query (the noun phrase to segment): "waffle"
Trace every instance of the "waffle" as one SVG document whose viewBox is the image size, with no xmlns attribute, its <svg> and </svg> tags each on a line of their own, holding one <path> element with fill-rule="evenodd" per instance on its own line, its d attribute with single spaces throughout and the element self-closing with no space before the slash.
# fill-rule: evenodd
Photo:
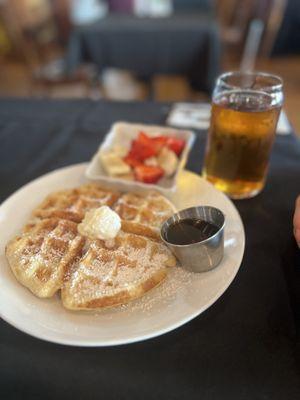
<svg viewBox="0 0 300 400">
<path fill-rule="evenodd" d="M 155 239 L 159 239 L 159 229 L 162 223 L 174 213 L 175 209 L 172 203 L 158 193 L 154 192 L 150 192 L 147 196 L 143 196 L 132 193 L 126 193 L 121 195 L 112 208 L 118 213 L 122 220 L 122 227 L 125 231 L 150 237 Z"/>
<path fill-rule="evenodd" d="M 160 283 L 167 276 L 167 267 L 175 266 L 175 260 L 164 245 L 153 241 L 148 238 L 121 231 L 110 247 L 100 240 L 87 241 L 83 249 L 81 257 L 74 262 L 66 276 L 66 281 L 62 289 L 61 294 L 63 304 L 66 308 L 74 310 L 83 309 L 94 309 L 119 305 L 139 297 Z"/>
<path fill-rule="evenodd" d="M 104 205 L 112 206 L 120 196 L 117 192 L 113 192 L 103 189 L 99 186 L 94 184 L 86 184 L 74 189 L 64 190 L 50 194 L 33 212 L 33 216 L 40 218 L 49 218 L 53 217 L 70 220 L 76 222 L 81 222 L 84 217 L 85 212 L 93 208 L 97 208 Z"/>
<path fill-rule="evenodd" d="M 52 297 L 57 291 L 61 291 L 62 302 L 65 307 L 72 310 L 87 309 L 96 309 L 125 303 L 140 296 L 157 285 L 166 277 L 168 268 L 176 264 L 175 259 L 167 248 L 160 240 L 157 233 L 159 226 L 173 211 L 173 205 L 161 195 L 153 193 L 143 196 L 135 194 L 122 194 L 105 190 L 95 184 L 87 184 L 76 189 L 66 190 L 51 194 L 33 212 L 31 221 L 23 229 L 22 233 L 10 241 L 6 248 L 6 255 L 12 270 L 18 281 L 28 288 L 38 297 Z M 90 239 L 79 234 L 77 227 L 84 217 L 85 212 L 102 205 L 109 205 L 120 215 L 122 223 L 121 230 L 115 239 L 107 241 Z"/>
<path fill-rule="evenodd" d="M 54 218 L 39 221 L 35 223 L 29 224 L 25 227 L 22 234 L 9 242 L 6 248 L 6 255 L 12 270 L 18 281 L 31 290 L 37 296 L 42 298 L 51 297 L 61 288 L 65 273 L 67 272 L 68 263 L 76 257 L 85 243 L 85 239 L 77 234 L 77 224 L 71 221 Z"/>
</svg>

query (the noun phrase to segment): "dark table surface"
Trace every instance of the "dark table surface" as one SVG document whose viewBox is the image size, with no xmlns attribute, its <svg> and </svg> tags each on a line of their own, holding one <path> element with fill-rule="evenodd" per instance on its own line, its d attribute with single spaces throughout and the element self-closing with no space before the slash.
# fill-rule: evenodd
<svg viewBox="0 0 300 400">
<path fill-rule="evenodd" d="M 68 70 L 72 71 L 82 63 L 87 61 L 95 64 L 101 72 L 106 67 L 111 67 L 129 70 L 142 78 L 149 79 L 155 74 L 181 74 L 186 76 L 195 89 L 210 92 L 215 79 L 219 72 L 220 52 L 219 34 L 217 24 L 210 14 L 195 14 L 180 14 L 165 18 L 141 18 L 125 15 L 111 15 L 93 24 L 74 29 L 71 34 L 66 58 Z"/>
<path fill-rule="evenodd" d="M 104 348 L 77 348 L 48 343 L 26 335 L 0 319 L 0 399 L 11 399 L 181 399 L 294 400 L 300 398 L 300 353 L 299 349 L 300 291 L 300 264 L 296 268 L 297 251 L 292 239 L 292 217 L 294 201 L 300 190 L 300 145 L 294 136 L 276 137 L 266 189 L 254 199 L 235 202 L 245 225 L 246 247 L 243 262 L 236 278 L 224 295 L 209 309 L 189 323 L 163 336 L 135 344 Z M 63 166 L 89 160 L 113 121 L 124 120 L 163 124 L 170 107 L 166 104 L 142 103 L 117 103 L 82 101 L 34 101 L 2 99 L 0 103 L 0 199 L 4 199 L 20 186 L 42 174 Z M 196 172 L 201 170 L 205 132 L 199 132 L 187 167 Z"/>
</svg>

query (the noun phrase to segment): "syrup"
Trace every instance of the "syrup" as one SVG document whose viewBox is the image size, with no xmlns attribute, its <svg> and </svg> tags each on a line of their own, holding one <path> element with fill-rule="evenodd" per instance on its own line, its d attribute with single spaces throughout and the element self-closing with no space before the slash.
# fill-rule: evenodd
<svg viewBox="0 0 300 400">
<path fill-rule="evenodd" d="M 186 245 L 200 242 L 207 239 L 217 233 L 219 229 L 217 226 L 209 222 L 199 219 L 183 219 L 170 225 L 167 230 L 165 234 L 165 238 L 169 243 L 177 245 Z"/>
</svg>

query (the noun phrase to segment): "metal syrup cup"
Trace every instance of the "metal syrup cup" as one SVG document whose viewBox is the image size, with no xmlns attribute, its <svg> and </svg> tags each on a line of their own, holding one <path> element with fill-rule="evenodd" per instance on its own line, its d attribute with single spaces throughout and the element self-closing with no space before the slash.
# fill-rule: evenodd
<svg viewBox="0 0 300 400">
<path fill-rule="evenodd" d="M 182 210 L 176 213 L 163 223 L 160 233 L 161 238 L 174 254 L 184 268 L 194 272 L 203 272 L 208 271 L 214 268 L 219 264 L 223 257 L 224 251 L 224 235 L 225 217 L 221 210 L 217 208 L 208 206 L 200 206 L 198 207 L 193 207 Z M 182 245 L 174 244 L 167 241 L 166 237 L 166 233 L 169 226 L 184 219 L 199 219 L 214 224 L 219 228 L 217 232 L 205 240 L 194 243 Z"/>
</svg>

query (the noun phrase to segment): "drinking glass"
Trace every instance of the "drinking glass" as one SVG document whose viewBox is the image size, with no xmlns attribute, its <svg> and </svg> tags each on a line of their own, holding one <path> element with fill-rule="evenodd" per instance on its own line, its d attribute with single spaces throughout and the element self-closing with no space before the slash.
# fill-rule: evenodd
<svg viewBox="0 0 300 400">
<path fill-rule="evenodd" d="M 253 197 L 263 189 L 265 183 L 271 150 L 275 135 L 278 120 L 283 101 L 283 84 L 280 77 L 262 72 L 249 73 L 245 72 L 228 72 L 220 76 L 217 80 L 213 94 L 210 127 L 208 135 L 203 172 L 203 176 L 220 190 L 226 193 L 232 198 L 236 199 Z"/>
</svg>

